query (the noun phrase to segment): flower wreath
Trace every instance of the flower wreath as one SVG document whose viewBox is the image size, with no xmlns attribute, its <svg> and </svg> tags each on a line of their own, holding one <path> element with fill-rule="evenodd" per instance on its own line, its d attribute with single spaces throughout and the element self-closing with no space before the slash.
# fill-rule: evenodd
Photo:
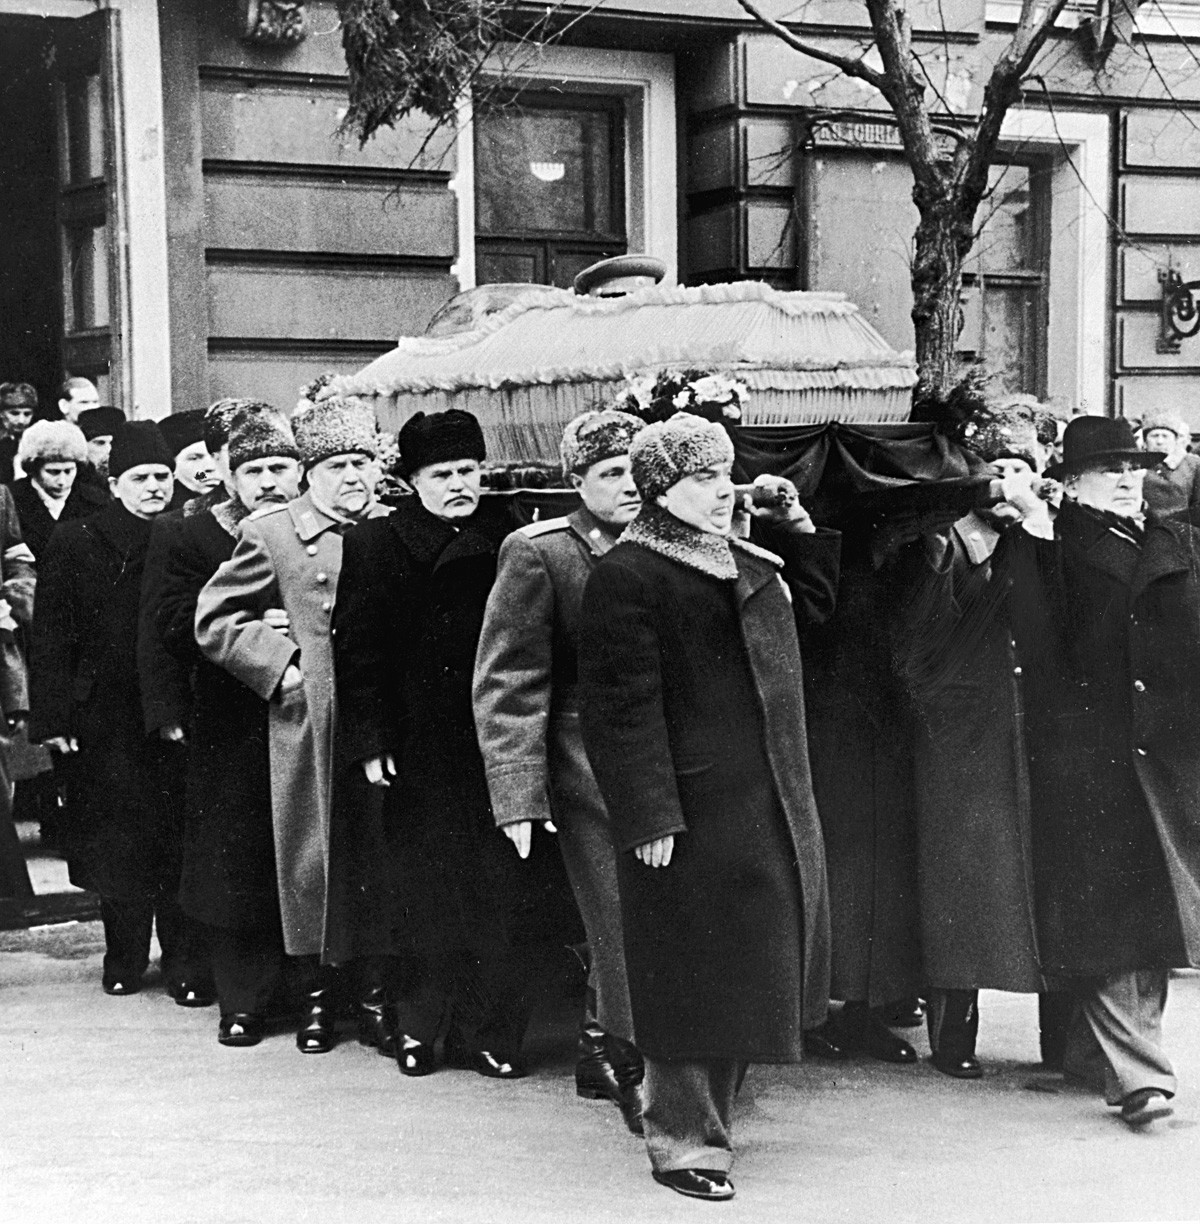
<svg viewBox="0 0 1200 1224">
<path fill-rule="evenodd" d="M 619 388 L 612 407 L 640 417 L 649 424 L 667 420 L 677 412 L 689 412 L 715 423 L 735 425 L 741 421 L 743 404 L 748 394 L 746 385 L 724 374 L 696 369 L 682 370 L 664 370 L 655 375 L 640 375 L 631 377 Z"/>
</svg>

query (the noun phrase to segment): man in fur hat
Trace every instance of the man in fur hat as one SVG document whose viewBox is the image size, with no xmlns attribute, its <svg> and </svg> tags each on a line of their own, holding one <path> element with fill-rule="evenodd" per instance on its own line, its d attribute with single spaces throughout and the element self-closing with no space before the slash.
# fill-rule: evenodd
<svg viewBox="0 0 1200 1224">
<path fill-rule="evenodd" d="M 187 771 L 175 796 L 187 829 L 181 891 L 182 908 L 204 926 L 212 953 L 213 974 L 188 984 L 175 995 L 180 1006 L 203 1006 L 219 998 L 223 1020 L 218 1036 L 243 1045 L 256 1021 L 229 1017 L 260 1017 L 276 990 L 283 958 L 269 799 L 265 704 L 227 673 L 204 660 L 196 647 L 193 624 L 198 591 L 232 553 L 240 520 L 256 508 L 286 502 L 298 494 L 299 469 L 294 440 L 284 418 L 263 402 L 218 400 L 205 415 L 206 448 L 222 456 L 227 477 L 220 496 L 191 497 L 180 510 L 165 514 L 155 523 L 142 590 L 138 650 L 146 733 L 188 745 Z M 230 473 L 228 459 L 231 446 L 237 465 Z"/>
<path fill-rule="evenodd" d="M 63 524 L 54 532 L 41 565 L 32 634 L 32 735 L 62 754 L 76 753 L 67 848 L 72 883 L 99 893 L 106 941 L 102 986 L 109 995 L 137 993 L 148 961 L 152 926 L 157 926 L 165 985 L 172 992 L 195 977 L 194 943 L 177 900 L 182 845 L 180 813 L 170 805 L 171 775 L 178 767 L 178 747 L 144 735 L 136 659 L 139 597 L 152 521 L 170 501 L 173 459 L 155 423 L 136 421 L 115 430 L 108 471 L 114 499 L 95 516 Z"/>
<path fill-rule="evenodd" d="M 1143 490 L 1149 509 L 1158 516 L 1182 512 L 1195 522 L 1200 521 L 1200 457 L 1190 451 L 1191 429 L 1179 413 L 1164 409 L 1148 412 L 1141 422 L 1141 439 L 1146 450 L 1164 454 L 1163 459 L 1145 475 Z"/>
<path fill-rule="evenodd" d="M 758 478 L 791 495 L 758 513 L 775 554 L 732 536 L 735 494 L 730 474 L 735 453 L 723 427 L 680 412 L 636 436 L 629 455 L 644 508 L 587 579 L 578 633 L 582 738 L 612 822 L 634 1029 L 646 1063 L 644 1129 L 655 1180 L 686 1196 L 715 1200 L 732 1198 L 730 1133 L 734 1100 L 749 1062 L 798 1062 L 804 1028 L 820 1023 L 827 1010 L 829 980 L 829 918 L 823 842 L 809 774 L 797 624 L 819 622 L 833 611 L 840 547 L 839 533 L 816 529 L 786 480 Z"/>
<path fill-rule="evenodd" d="M 403 963 L 397 1003 L 397 1055 L 401 1074 L 419 1077 L 436 1070 L 435 1041 L 446 1024 L 445 1062 L 505 1080 L 526 1074 L 520 1054 L 526 1023 L 535 943 L 551 937 L 527 888 L 551 857 L 542 846 L 523 862 L 494 824 L 472 711 L 471 690 L 474 663 L 500 540 L 508 524 L 491 524 L 480 511 L 481 463 L 485 455 L 483 433 L 473 415 L 454 410 L 409 418 L 398 434 L 401 472 L 416 491 L 389 518 L 361 524 L 346 536 L 334 642 L 341 750 L 374 785 L 386 788 L 384 816 L 394 888 L 402 906 L 396 941 Z"/>
<path fill-rule="evenodd" d="M 181 509 L 188 500 L 208 492 L 222 482 L 205 439 L 205 426 L 206 412 L 202 409 L 189 409 L 167 415 L 158 422 L 163 435 L 175 456 L 174 478 L 175 490 L 170 510 Z"/>
<path fill-rule="evenodd" d="M 236 548 L 199 594 L 195 624 L 197 645 L 208 660 L 227 671 L 268 705 L 271 798 L 284 944 L 289 956 L 305 958 L 306 1005 L 296 1041 L 302 1053 L 323 1053 L 332 1048 L 336 1038 L 331 976 L 317 967 L 327 953 L 327 898 L 333 779 L 334 706 L 331 628 L 341 566 L 343 532 L 352 524 L 386 513 L 376 502 L 378 433 L 373 411 L 360 401 L 329 398 L 296 413 L 292 425 L 308 489 L 288 505 L 265 508 L 244 521 Z M 238 458 L 231 438 L 230 465 L 234 469 Z"/>
<path fill-rule="evenodd" d="M 17 459 L 24 473 L 11 487 L 26 542 L 37 558 L 44 553 L 50 537 L 58 523 L 84 517 L 103 508 L 108 499 L 93 486 L 79 481 L 78 474 L 87 461 L 87 443 L 81 431 L 67 421 L 37 421 L 25 431 L 18 446 Z"/>
<path fill-rule="evenodd" d="M 583 748 L 578 721 L 577 632 L 584 585 L 600 557 L 609 551 L 640 509 L 641 500 L 631 474 L 628 447 L 645 422 L 621 411 L 592 411 L 568 423 L 561 442 L 562 469 L 584 502 L 572 515 L 533 524 L 508 536 L 500 550 L 496 583 L 489 598 L 475 667 L 474 712 L 495 818 L 524 859 L 529 853 L 533 823 L 555 830 L 574 894 L 584 921 L 591 958 L 587 1011 L 580 1028 L 575 1088 L 580 1096 L 611 1099 L 619 1106 L 630 1129 L 640 1134 L 642 1063 L 634 1046 L 612 840 L 607 815 Z"/>
</svg>

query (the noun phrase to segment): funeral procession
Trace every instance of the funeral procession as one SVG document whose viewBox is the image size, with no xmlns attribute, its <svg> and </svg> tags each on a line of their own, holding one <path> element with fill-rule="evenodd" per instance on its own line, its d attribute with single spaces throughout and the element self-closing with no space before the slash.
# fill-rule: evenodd
<svg viewBox="0 0 1200 1224">
<path fill-rule="evenodd" d="M 150 1221 L 640 1224 L 710 1212 L 758 1222 L 1200 1220 L 1200 349 L 1200 1 L 1186 0 L 600 0 L 0 0 L 0 658 L 0 1219 L 20 1224 Z"/>
</svg>

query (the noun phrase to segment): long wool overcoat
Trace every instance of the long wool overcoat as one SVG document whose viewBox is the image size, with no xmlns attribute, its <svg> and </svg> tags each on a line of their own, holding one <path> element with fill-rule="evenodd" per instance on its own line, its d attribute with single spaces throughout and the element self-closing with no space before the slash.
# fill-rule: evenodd
<svg viewBox="0 0 1200 1224">
<path fill-rule="evenodd" d="M 137 518 L 116 501 L 94 516 L 58 526 L 41 561 L 32 635 L 32 739 L 77 736 L 80 749 L 71 766 L 72 801 L 66 838 L 71 881 L 115 900 L 149 899 L 177 886 L 182 839 L 182 814 L 171 802 L 183 764 L 182 750 L 145 734 L 136 657 L 140 592 L 152 522 Z"/>
<path fill-rule="evenodd" d="M 1024 530 L 1009 532 L 1001 545 L 1012 579 L 1010 598 L 1027 711 L 1040 951 L 1047 974 L 1102 975 L 1135 969 L 1200 964 L 1200 532 L 1181 518 L 1149 521 L 1140 547 L 1110 519 L 1066 501 L 1056 520 L 1053 541 L 1036 539 Z"/>
<path fill-rule="evenodd" d="M 207 924 L 227 929 L 277 930 L 280 922 L 270 793 L 267 702 L 222 668 L 203 657 L 195 641 L 195 612 L 200 591 L 234 551 L 238 517 L 226 507 L 189 514 L 172 524 L 157 589 L 143 592 L 143 632 L 156 632 L 164 648 L 189 677 L 190 697 L 188 704 L 189 747 L 185 799 L 185 825 L 180 901 L 186 913 Z"/>
<path fill-rule="evenodd" d="M 634 1029 L 642 1051 L 660 1059 L 798 1061 L 803 1030 L 823 1021 L 829 996 L 829 917 L 823 846 L 810 780 L 797 625 L 828 617 L 834 606 L 840 541 L 836 532 L 779 537 L 771 542 L 787 558 L 783 570 L 771 554 L 735 544 L 731 550 L 737 576 L 729 577 L 712 555 L 714 540 L 656 507 L 646 507 L 588 580 L 583 603 L 579 653 L 583 740 L 613 822 Z M 669 834 L 675 837 L 674 857 L 667 868 L 652 869 L 635 858 L 633 848 Z"/>
<path fill-rule="evenodd" d="M 1020 679 L 1007 613 L 1007 584 L 993 566 L 994 549 L 1001 538 L 995 527 L 972 513 L 953 525 L 945 554 L 934 567 L 922 542 L 909 551 L 912 582 L 899 613 L 897 660 L 913 702 L 916 815 L 923 970 L 925 984 L 940 989 L 994 989 L 1035 992 L 1043 988 L 1037 951 L 1028 775 Z"/>
<path fill-rule="evenodd" d="M 388 752 L 394 755 L 398 775 L 386 792 L 383 815 L 390 853 L 380 867 L 389 877 L 376 887 L 393 890 L 396 948 L 423 951 L 472 949 L 479 956 L 503 957 L 510 947 L 544 942 L 578 924 L 558 854 L 546 852 L 521 861 L 493 819 L 472 710 L 472 677 L 487 600 L 495 577 L 497 549 L 508 525 L 477 514 L 457 529 L 437 519 L 410 496 L 388 518 L 359 525 L 346 536 L 340 595 L 335 618 L 335 654 L 339 708 L 339 754 L 354 764 Z"/>
<path fill-rule="evenodd" d="M 52 516 L 28 476 L 12 483 L 11 492 L 20 521 L 22 534 L 36 559 L 40 560 L 45 551 L 51 536 L 59 524 L 76 520 L 96 513 L 109 502 L 104 490 L 91 483 L 77 479 L 57 520 Z"/>
<path fill-rule="evenodd" d="M 324 955 L 326 948 L 328 861 L 333 785 L 334 688 L 332 622 L 342 562 L 342 525 L 319 509 L 307 493 L 284 506 L 260 510 L 243 522 L 234 554 L 217 571 L 198 597 L 195 627 L 201 652 L 269 703 L 270 785 L 284 943 L 288 955 Z M 287 634 L 270 627 L 261 617 L 270 608 L 283 608 L 291 620 Z M 298 664 L 304 682 L 288 693 L 278 693 L 280 680 L 291 663 Z M 387 514 L 383 507 L 374 507 L 372 513 Z"/>
</svg>

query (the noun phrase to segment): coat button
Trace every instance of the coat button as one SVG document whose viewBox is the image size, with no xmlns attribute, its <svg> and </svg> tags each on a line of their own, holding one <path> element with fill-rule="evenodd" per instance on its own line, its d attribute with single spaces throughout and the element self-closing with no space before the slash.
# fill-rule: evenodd
<svg viewBox="0 0 1200 1224">
<path fill-rule="evenodd" d="M 1020 676 L 1023 674 L 1022 667 L 1018 665 L 1014 667 L 1013 672 L 1014 676 Z"/>
<path fill-rule="evenodd" d="M 329 601 L 324 601 L 322 604 L 323 611 L 327 612 L 331 611 L 332 607 L 332 603 Z"/>
<path fill-rule="evenodd" d="M 318 547 L 314 544 L 310 544 L 306 549 L 307 554 L 311 556 L 317 555 Z"/>
<path fill-rule="evenodd" d="M 1147 751 L 1144 747 L 1138 746 L 1135 751 L 1140 756 L 1147 756 Z"/>
<path fill-rule="evenodd" d="M 318 572 L 316 576 L 316 581 L 322 585 L 328 581 L 328 577 L 327 573 L 323 572 Z"/>
<path fill-rule="evenodd" d="M 1136 692 L 1143 693 L 1146 691 L 1146 685 L 1141 680 L 1135 680 L 1133 686 Z"/>
</svg>

